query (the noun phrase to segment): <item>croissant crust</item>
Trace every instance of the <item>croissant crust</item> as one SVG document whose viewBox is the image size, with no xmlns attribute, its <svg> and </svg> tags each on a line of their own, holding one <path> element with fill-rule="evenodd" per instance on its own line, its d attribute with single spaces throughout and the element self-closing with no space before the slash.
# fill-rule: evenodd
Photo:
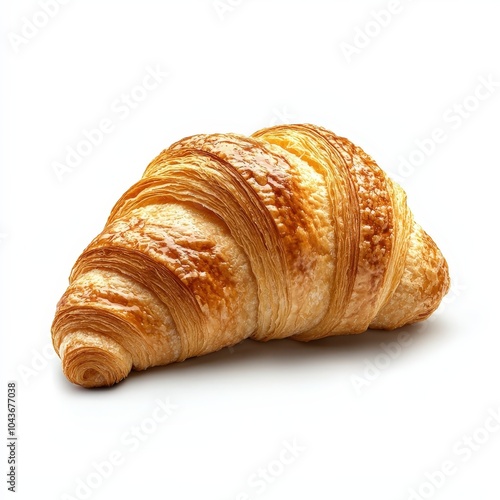
<svg viewBox="0 0 500 500">
<path fill-rule="evenodd" d="M 321 127 L 299 123 L 263 129 L 249 137 L 233 134 L 193 135 L 173 144 L 148 165 L 142 179 L 122 195 L 112 210 L 104 228 L 79 257 L 70 275 L 70 284 L 58 304 L 52 328 L 53 345 L 62 360 L 63 371 L 70 381 L 85 387 L 109 386 L 125 378 L 131 371 L 166 364 L 209 353 L 249 338 L 261 341 L 284 338 L 308 341 L 332 335 L 365 332 L 368 328 L 392 329 L 427 318 L 437 307 L 450 286 L 447 263 L 434 242 L 414 220 L 401 187 L 387 177 L 370 156 L 349 141 Z"/>
</svg>

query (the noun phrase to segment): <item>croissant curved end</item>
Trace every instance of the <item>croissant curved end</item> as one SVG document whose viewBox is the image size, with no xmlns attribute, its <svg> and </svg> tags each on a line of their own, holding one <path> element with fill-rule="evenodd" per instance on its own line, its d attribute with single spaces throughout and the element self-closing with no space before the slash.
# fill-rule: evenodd
<svg viewBox="0 0 500 500">
<path fill-rule="evenodd" d="M 433 240 L 418 224 L 414 224 L 414 229 L 411 235 L 409 249 L 407 253 L 405 268 L 398 286 L 388 301 L 372 321 L 369 328 L 390 330 L 427 319 L 439 306 L 443 298 L 449 290 L 450 280 L 448 265 L 443 255 Z"/>
<path fill-rule="evenodd" d="M 84 387 L 92 387 L 111 386 L 125 378 L 130 372 L 132 368 L 132 359 L 129 353 L 120 345 L 108 337 L 86 332 L 75 332 L 68 334 L 60 346 L 59 351 L 65 375 L 72 382 Z"/>
</svg>

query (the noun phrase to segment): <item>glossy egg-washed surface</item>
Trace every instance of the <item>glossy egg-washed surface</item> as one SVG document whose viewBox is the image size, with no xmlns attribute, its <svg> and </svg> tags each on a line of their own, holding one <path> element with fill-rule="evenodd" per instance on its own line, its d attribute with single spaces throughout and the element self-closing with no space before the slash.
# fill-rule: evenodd
<svg viewBox="0 0 500 500">
<path fill-rule="evenodd" d="M 369 156 L 346 139 L 314 125 L 290 125 L 263 129 L 248 137 L 232 134 L 198 135 L 179 140 L 150 163 L 141 180 L 130 188 L 115 205 L 101 234 L 85 249 L 72 270 L 69 286 L 58 305 L 52 329 L 53 345 L 61 358 L 64 372 L 71 382 L 87 387 L 111 385 L 125 378 L 132 369 L 141 370 L 212 352 L 250 337 L 261 341 L 287 337 L 307 341 L 338 334 L 363 332 L 368 328 L 391 329 L 426 318 L 436 309 L 449 286 L 447 263 L 431 238 L 414 221 L 402 189 L 389 179 Z"/>
</svg>

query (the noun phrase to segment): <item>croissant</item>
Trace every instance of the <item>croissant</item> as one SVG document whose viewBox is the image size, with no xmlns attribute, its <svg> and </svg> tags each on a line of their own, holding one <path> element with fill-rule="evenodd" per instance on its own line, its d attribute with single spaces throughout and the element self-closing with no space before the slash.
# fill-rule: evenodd
<svg viewBox="0 0 500 500">
<path fill-rule="evenodd" d="M 122 196 L 112 210 L 104 228 L 79 257 L 70 275 L 70 284 L 58 304 L 52 327 L 53 346 L 62 360 L 63 371 L 70 381 L 85 387 L 110 386 L 125 378 L 131 371 L 176 362 L 215 351 L 249 338 L 261 341 L 285 338 L 308 341 L 333 335 L 365 332 L 368 328 L 388 330 L 425 319 L 436 309 L 449 287 L 448 265 L 434 242 L 414 220 L 401 187 L 387 177 L 369 155 L 349 141 L 323 128 L 304 123 L 262 129 L 249 137 L 233 134 L 194 135 L 173 144 L 148 165 L 142 178 Z"/>
</svg>

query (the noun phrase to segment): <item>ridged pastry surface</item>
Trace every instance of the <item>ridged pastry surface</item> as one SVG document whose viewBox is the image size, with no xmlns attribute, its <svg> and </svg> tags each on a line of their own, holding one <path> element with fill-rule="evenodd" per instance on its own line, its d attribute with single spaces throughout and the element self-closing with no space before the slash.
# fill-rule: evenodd
<svg viewBox="0 0 500 500">
<path fill-rule="evenodd" d="M 449 287 L 448 265 L 435 243 L 412 218 L 403 189 L 392 181 L 362 149 L 329 131 L 306 123 L 265 128 L 248 137 L 232 134 L 195 135 L 174 143 L 149 164 L 142 178 L 122 196 L 113 209 L 104 228 L 79 257 L 71 273 L 69 286 L 58 304 L 52 328 L 53 342 L 68 380 L 85 387 L 107 386 L 119 382 L 130 372 L 206 354 L 251 338 L 262 341 L 285 338 L 307 341 L 333 335 L 364 332 L 367 328 L 391 329 L 425 319 L 436 309 Z"/>
</svg>

